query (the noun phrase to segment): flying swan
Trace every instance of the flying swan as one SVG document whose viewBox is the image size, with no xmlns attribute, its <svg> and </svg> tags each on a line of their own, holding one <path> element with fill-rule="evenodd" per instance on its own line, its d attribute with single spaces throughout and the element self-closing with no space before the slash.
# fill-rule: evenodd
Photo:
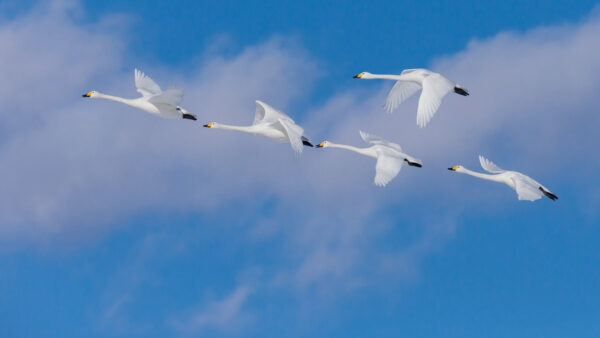
<svg viewBox="0 0 600 338">
<path fill-rule="evenodd" d="M 385 79 L 397 81 L 389 93 L 384 106 L 385 110 L 390 113 L 398 107 L 403 102 L 410 97 L 421 88 L 423 89 L 419 99 L 417 115 L 417 125 L 424 128 L 431 119 L 438 109 L 444 96 L 451 91 L 464 96 L 469 96 L 468 90 L 449 80 L 440 74 L 424 69 L 406 69 L 399 75 L 373 74 L 366 71 L 354 76 L 354 78 L 365 79 Z"/>
<path fill-rule="evenodd" d="M 196 120 L 195 115 L 191 114 L 177 104 L 181 102 L 183 95 L 183 90 L 179 89 L 168 89 L 163 92 L 156 82 L 136 68 L 134 72 L 135 80 L 135 85 L 138 92 L 143 96 L 135 99 L 128 99 L 105 94 L 95 91 L 91 91 L 81 96 L 91 98 L 100 98 L 119 102 L 140 109 L 157 116 L 170 119 L 177 118 Z"/>
<path fill-rule="evenodd" d="M 519 200 L 525 200 L 534 201 L 540 199 L 543 195 L 554 201 L 559 198 L 551 192 L 545 187 L 531 178 L 521 173 L 513 171 L 507 171 L 500 168 L 492 162 L 480 155 L 479 158 L 480 163 L 483 169 L 491 173 L 489 174 L 475 172 L 458 165 L 447 169 L 449 170 L 474 176 L 479 178 L 506 184 L 517 192 Z"/>
<path fill-rule="evenodd" d="M 340 144 L 336 144 L 329 141 L 324 141 L 317 145 L 318 148 L 328 148 L 326 147 L 346 149 L 369 157 L 377 158 L 376 167 L 376 174 L 373 182 L 378 186 L 386 186 L 393 178 L 397 176 L 403 164 L 406 163 L 411 166 L 422 167 L 422 162 L 404 153 L 399 145 L 388 141 L 374 135 L 359 131 L 362 139 L 373 146 L 365 148 L 359 148 L 348 145 Z"/>
<path fill-rule="evenodd" d="M 277 110 L 265 103 L 257 100 L 255 116 L 253 124 L 249 126 L 237 126 L 229 125 L 213 122 L 204 125 L 204 127 L 216 129 L 224 129 L 235 130 L 264 136 L 278 142 L 284 143 L 289 142 L 293 150 L 298 154 L 302 153 L 303 145 L 313 147 L 309 140 L 304 134 L 303 128 L 299 126 L 288 116 L 282 112 Z"/>
</svg>

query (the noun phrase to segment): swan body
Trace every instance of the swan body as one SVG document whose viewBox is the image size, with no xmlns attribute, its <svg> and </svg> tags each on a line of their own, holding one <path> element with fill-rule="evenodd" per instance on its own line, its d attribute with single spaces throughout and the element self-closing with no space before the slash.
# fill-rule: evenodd
<svg viewBox="0 0 600 338">
<path fill-rule="evenodd" d="M 313 146 L 305 135 L 303 128 L 298 125 L 288 116 L 282 112 L 275 109 L 262 101 L 256 100 L 256 106 L 255 117 L 252 125 L 248 126 L 241 126 L 229 125 L 215 122 L 211 122 L 203 126 L 214 129 L 223 129 L 234 130 L 267 137 L 277 142 L 285 143 L 289 142 L 293 150 L 300 155 L 304 146 Z"/>
<path fill-rule="evenodd" d="M 134 72 L 135 83 L 137 90 L 143 96 L 135 99 L 129 99 L 105 94 L 95 91 L 91 91 L 81 96 L 91 98 L 98 98 L 110 100 L 122 103 L 129 106 L 140 109 L 149 113 L 160 117 L 169 119 L 178 118 L 196 120 L 195 116 L 179 106 L 183 96 L 183 90 L 179 89 L 168 89 L 164 91 L 149 77 L 137 69 Z"/>
<path fill-rule="evenodd" d="M 406 69 L 400 75 L 372 74 L 368 72 L 363 72 L 354 76 L 354 78 L 367 79 L 380 79 L 395 80 L 396 83 L 388 94 L 384 107 L 387 112 L 391 112 L 396 109 L 399 105 L 422 88 L 422 92 L 419 100 L 417 114 L 417 125 L 420 127 L 425 127 L 437 111 L 445 95 L 452 91 L 458 94 L 465 96 L 469 95 L 468 91 L 457 84 L 449 80 L 440 74 L 426 69 Z"/>
<path fill-rule="evenodd" d="M 365 156 L 377 159 L 376 166 L 376 174 L 373 182 L 378 186 L 385 186 L 394 178 L 398 175 L 403 164 L 405 163 L 411 166 L 422 167 L 421 161 L 403 152 L 401 147 L 398 144 L 387 141 L 377 136 L 360 131 L 361 138 L 366 142 L 373 145 L 367 148 L 358 148 L 350 145 L 338 144 L 328 141 L 324 141 L 317 145 L 318 148 L 327 148 L 327 147 L 344 149 L 358 153 Z"/>
<path fill-rule="evenodd" d="M 518 172 L 504 170 L 500 168 L 492 162 L 480 155 L 479 158 L 480 163 L 483 169 L 489 172 L 490 174 L 481 173 L 472 171 L 459 165 L 447 169 L 457 172 L 466 174 L 483 179 L 506 184 L 517 192 L 519 200 L 523 200 L 534 201 L 540 199 L 543 195 L 554 201 L 559 198 L 538 182 L 528 176 Z"/>
</svg>

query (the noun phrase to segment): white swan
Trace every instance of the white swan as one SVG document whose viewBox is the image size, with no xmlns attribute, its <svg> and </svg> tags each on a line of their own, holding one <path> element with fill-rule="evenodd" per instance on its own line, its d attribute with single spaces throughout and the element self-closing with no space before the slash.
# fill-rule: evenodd
<svg viewBox="0 0 600 338">
<path fill-rule="evenodd" d="M 373 146 L 366 148 L 359 148 L 348 145 L 340 144 L 336 144 L 329 141 L 324 141 L 317 145 L 318 148 L 326 148 L 328 147 L 346 149 L 363 155 L 377 159 L 376 166 L 376 174 L 374 179 L 374 183 L 379 186 L 386 186 L 393 178 L 397 176 L 404 162 L 411 166 L 422 167 L 422 161 L 404 153 L 399 145 L 388 141 L 376 136 L 360 131 L 361 138 Z"/>
<path fill-rule="evenodd" d="M 135 99 L 128 99 L 105 94 L 95 91 L 91 91 L 81 96 L 91 98 L 101 98 L 123 103 L 132 107 L 138 108 L 154 115 L 164 118 L 181 118 L 185 119 L 196 120 L 195 115 L 191 114 L 184 109 L 178 106 L 182 99 L 183 95 L 183 90 L 179 89 L 168 89 L 164 91 L 149 77 L 137 69 L 134 70 L 135 84 L 138 92 L 143 96 Z"/>
<path fill-rule="evenodd" d="M 284 143 L 289 142 L 293 150 L 298 154 L 302 152 L 303 145 L 313 147 L 308 138 L 304 135 L 303 128 L 299 126 L 288 116 L 282 112 L 277 110 L 265 103 L 257 100 L 256 105 L 255 117 L 252 125 L 248 126 L 237 126 L 229 125 L 213 122 L 204 125 L 204 127 L 216 129 L 224 129 L 235 130 L 265 136 L 275 141 Z"/>
<path fill-rule="evenodd" d="M 534 201 L 541 198 L 543 195 L 554 201 L 559 198 L 551 192 L 545 187 L 531 178 L 521 173 L 513 171 L 507 171 L 500 168 L 492 162 L 480 155 L 479 158 L 480 163 L 483 169 L 491 173 L 492 174 L 487 174 L 475 172 L 458 165 L 447 169 L 449 170 L 467 174 L 476 177 L 506 184 L 517 192 L 519 200 L 525 200 Z"/>
<path fill-rule="evenodd" d="M 456 93 L 465 96 L 469 95 L 468 91 L 457 84 L 449 80 L 440 74 L 424 69 L 406 69 L 399 75 L 373 74 L 364 71 L 353 78 L 366 79 L 385 79 L 397 81 L 389 93 L 384 106 L 387 112 L 392 112 L 399 105 L 421 88 L 423 89 L 418 103 L 417 120 L 417 125 L 422 128 L 429 122 L 438 109 L 444 96 L 453 90 Z"/>
</svg>

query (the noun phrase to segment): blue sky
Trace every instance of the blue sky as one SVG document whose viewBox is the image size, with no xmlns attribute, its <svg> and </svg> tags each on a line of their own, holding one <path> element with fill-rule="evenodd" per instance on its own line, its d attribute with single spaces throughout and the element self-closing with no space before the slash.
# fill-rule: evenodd
<svg viewBox="0 0 600 338">
<path fill-rule="evenodd" d="M 231 337 L 382 337 L 386 336 L 439 337 L 594 337 L 600 335 L 599 207 L 597 93 L 600 87 L 600 20 L 594 2 L 508 1 L 496 4 L 449 1 L 420 4 L 402 1 L 345 4 L 312 2 L 156 2 L 88 1 L 6 2 L 0 4 L 0 104 L 0 183 L 0 337 Z M 256 99 L 263 100 L 293 116 L 316 143 L 326 139 L 360 146 L 359 128 L 395 141 L 424 161 L 422 169 L 406 168 L 384 189 L 373 186 L 373 161 L 340 151 L 306 149 L 300 159 L 294 158 L 288 146 L 252 136 L 201 129 L 201 123 L 215 120 L 235 124 L 251 123 Z M 361 71 L 395 73 L 409 67 L 428 67 L 441 72 L 470 90 L 469 98 L 448 97 L 427 129 L 415 126 L 416 99 L 409 100 L 390 116 L 381 107 L 391 83 L 353 80 L 351 76 Z M 164 87 L 171 85 L 185 89 L 184 107 L 199 115 L 199 123 L 159 119 L 109 102 L 81 100 L 80 94 L 91 89 L 132 97 L 134 67 L 139 67 Z M 526 172 L 557 193 L 559 201 L 520 202 L 509 188 L 446 171 L 454 163 L 478 170 L 477 155 L 482 153 L 502 167 Z"/>
</svg>

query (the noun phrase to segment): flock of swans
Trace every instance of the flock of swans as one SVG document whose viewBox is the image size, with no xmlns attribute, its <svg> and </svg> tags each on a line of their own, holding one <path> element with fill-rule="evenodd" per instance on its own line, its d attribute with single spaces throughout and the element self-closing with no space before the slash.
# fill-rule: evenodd
<svg viewBox="0 0 600 338">
<path fill-rule="evenodd" d="M 444 97 L 451 92 L 464 96 L 470 95 L 467 90 L 454 82 L 437 73 L 424 69 L 406 69 L 399 75 L 375 74 L 363 72 L 353 76 L 359 79 L 384 79 L 397 81 L 389 93 L 384 106 L 387 111 L 391 112 L 420 89 L 422 89 L 418 104 L 417 115 L 417 126 L 425 127 L 438 110 Z M 95 91 L 88 92 L 82 97 L 106 99 L 122 103 L 160 117 L 169 119 L 178 118 L 197 120 L 196 116 L 179 105 L 183 96 L 183 89 L 168 89 L 163 91 L 158 84 L 142 72 L 135 68 L 134 75 L 136 89 L 142 96 L 133 100 L 105 94 Z M 300 154 L 304 146 L 313 147 L 303 128 L 295 123 L 291 117 L 263 102 L 257 100 L 254 122 L 248 126 L 239 126 L 213 122 L 205 124 L 205 128 L 235 130 L 264 136 L 278 142 L 289 143 L 294 152 Z M 315 147 L 320 148 L 341 148 L 376 159 L 374 183 L 378 186 L 384 186 L 397 176 L 403 165 L 422 167 L 422 161 L 405 153 L 399 145 L 371 134 L 360 131 L 361 138 L 371 146 L 364 148 L 324 141 Z M 518 199 L 533 201 L 545 196 L 554 201 L 559 198 L 551 191 L 533 179 L 519 172 L 505 170 L 479 155 L 480 164 L 489 174 L 475 172 L 458 165 L 448 168 L 449 170 L 492 181 L 506 184 L 517 192 Z"/>
</svg>

